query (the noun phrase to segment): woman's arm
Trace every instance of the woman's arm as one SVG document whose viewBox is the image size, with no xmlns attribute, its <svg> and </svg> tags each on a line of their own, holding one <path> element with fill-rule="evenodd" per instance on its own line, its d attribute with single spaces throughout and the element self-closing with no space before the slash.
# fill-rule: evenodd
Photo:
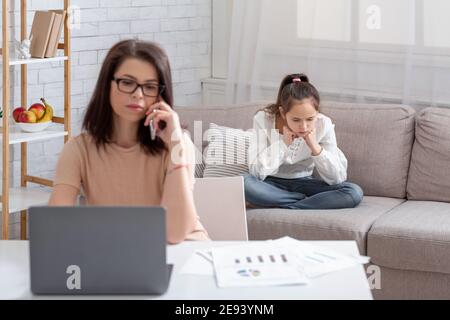
<svg viewBox="0 0 450 320">
<path fill-rule="evenodd" d="M 169 243 L 178 243 L 186 239 L 187 235 L 194 231 L 197 223 L 197 214 L 193 197 L 193 181 L 194 163 L 188 160 L 188 151 L 189 145 L 186 141 L 182 141 L 172 146 L 169 150 L 169 159 L 166 177 L 162 196 L 161 205 L 166 208 L 167 216 L 167 239 Z M 189 163 L 188 167 L 182 166 Z"/>
<path fill-rule="evenodd" d="M 79 192 L 79 190 L 73 186 L 60 184 L 61 185 L 56 185 L 53 189 L 48 205 L 53 206 L 72 206 L 76 205 L 77 199 Z"/>
<path fill-rule="evenodd" d="M 66 143 L 59 157 L 56 169 L 53 190 L 48 204 L 52 206 L 73 206 L 77 204 L 77 198 L 79 194 L 81 185 L 81 161 L 79 148 L 77 142 L 77 138 L 73 138 Z"/>
<path fill-rule="evenodd" d="M 187 236 L 194 231 L 197 224 L 197 215 L 194 203 L 193 194 L 193 170 L 192 166 L 195 162 L 189 161 L 190 149 L 189 140 L 185 137 L 182 131 L 177 113 L 166 103 L 161 99 L 160 101 L 151 106 L 147 112 L 147 118 L 144 125 L 149 125 L 150 119 L 154 121 L 156 129 L 156 135 L 162 139 L 168 148 L 169 152 L 169 158 L 163 190 L 162 194 L 161 205 L 166 208 L 167 241 L 170 243 L 178 243 L 186 239 Z M 164 121 L 167 126 L 163 129 L 159 128 L 159 121 Z"/>
</svg>

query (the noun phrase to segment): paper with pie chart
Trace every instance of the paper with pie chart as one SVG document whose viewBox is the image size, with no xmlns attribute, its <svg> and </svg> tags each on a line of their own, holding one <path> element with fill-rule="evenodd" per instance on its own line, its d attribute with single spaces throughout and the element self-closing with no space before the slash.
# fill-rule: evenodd
<svg viewBox="0 0 450 320">
<path fill-rule="evenodd" d="M 308 279 L 297 269 L 295 256 L 288 252 L 281 250 L 275 246 L 268 243 L 252 244 L 221 247 L 212 248 L 212 253 L 215 272 L 217 283 L 219 287 L 245 287 L 256 286 L 279 285 L 308 284 Z"/>
</svg>

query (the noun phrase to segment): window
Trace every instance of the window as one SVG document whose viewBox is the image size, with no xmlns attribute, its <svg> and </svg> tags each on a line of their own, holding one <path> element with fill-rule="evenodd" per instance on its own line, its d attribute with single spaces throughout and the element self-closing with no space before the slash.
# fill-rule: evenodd
<svg viewBox="0 0 450 320">
<path fill-rule="evenodd" d="M 253 92 L 259 83 L 267 93 L 269 88 L 276 90 L 282 76 L 295 70 L 308 73 L 320 89 L 331 96 L 368 98 L 378 101 L 407 101 L 419 102 L 425 105 L 436 104 L 448 104 L 450 100 L 448 86 L 450 74 L 450 20 L 448 16 L 450 9 L 450 0 L 266 0 L 259 2 L 249 0 L 240 12 L 240 20 L 253 22 L 248 30 L 240 27 L 244 24 L 238 19 L 232 23 L 242 35 L 240 45 L 235 47 L 235 55 L 230 56 L 231 61 L 243 61 L 242 57 L 253 59 L 235 74 L 236 83 L 251 83 Z M 222 6 L 222 10 L 214 11 L 223 23 L 214 27 L 231 29 L 231 9 L 227 12 L 225 7 L 232 8 L 232 0 L 213 0 L 215 4 Z M 222 50 L 213 51 L 213 62 L 222 70 L 221 77 L 227 79 L 228 45 Z M 213 45 L 224 40 L 213 37 Z"/>
<path fill-rule="evenodd" d="M 297 40 L 323 40 L 343 42 L 352 42 L 362 46 L 366 44 L 373 44 L 403 46 L 410 46 L 434 48 L 450 48 L 450 38 L 446 31 L 450 29 L 450 21 L 447 16 L 450 11 L 450 1 L 445 0 L 318 0 L 297 0 Z"/>
<path fill-rule="evenodd" d="M 423 4 L 424 6 L 423 10 L 424 16 L 424 45 L 428 47 L 441 47 L 450 48 L 450 37 L 447 30 L 450 30 L 450 20 L 448 16 L 450 12 L 450 1 L 446 0 L 424 0 Z"/>
<path fill-rule="evenodd" d="M 359 41 L 363 43 L 375 43 L 401 45 L 413 45 L 416 43 L 415 16 L 415 2 L 411 0 L 359 0 Z"/>
<path fill-rule="evenodd" d="M 331 1 L 327 0 L 318 0 L 314 1 L 308 0 L 299 0 L 297 7 L 297 36 L 302 39 L 322 40 L 345 41 L 351 41 L 351 0 L 335 0 Z"/>
<path fill-rule="evenodd" d="M 212 7 L 213 12 L 212 17 L 212 74 L 213 78 L 226 78 L 228 63 L 228 57 L 229 39 L 231 26 L 232 12 L 233 0 L 212 0 Z"/>
</svg>

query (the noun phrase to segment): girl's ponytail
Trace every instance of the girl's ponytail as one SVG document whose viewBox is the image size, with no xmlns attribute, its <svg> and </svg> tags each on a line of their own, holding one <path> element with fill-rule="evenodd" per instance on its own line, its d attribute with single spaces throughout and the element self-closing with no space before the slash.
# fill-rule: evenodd
<svg viewBox="0 0 450 320">
<path fill-rule="evenodd" d="M 302 73 L 298 74 L 289 75 L 292 77 L 292 82 L 304 82 L 309 83 L 309 79 L 308 76 Z M 298 81 L 299 80 L 301 81 Z"/>
<path fill-rule="evenodd" d="M 277 98 L 276 103 L 268 105 L 264 110 L 266 112 L 272 115 L 278 115 L 280 112 L 279 107 L 281 106 L 287 112 L 291 109 L 293 101 L 299 101 L 310 98 L 316 110 L 319 110 L 320 99 L 319 94 L 316 88 L 310 83 L 307 75 L 302 73 L 298 73 L 296 74 L 291 74 L 284 77 L 280 85 Z"/>
</svg>

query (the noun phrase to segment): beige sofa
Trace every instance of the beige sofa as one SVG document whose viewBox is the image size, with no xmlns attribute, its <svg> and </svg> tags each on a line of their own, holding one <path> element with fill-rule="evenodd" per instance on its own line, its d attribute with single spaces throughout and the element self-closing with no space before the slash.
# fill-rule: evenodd
<svg viewBox="0 0 450 320">
<path fill-rule="evenodd" d="M 331 102 L 323 102 L 321 112 L 333 118 L 339 147 L 348 158 L 348 180 L 361 185 L 365 195 L 361 204 L 354 209 L 323 210 L 247 209 L 250 239 L 269 239 L 287 235 L 298 239 L 311 240 L 357 240 L 361 254 L 370 256 L 372 263 L 381 268 L 381 289 L 373 289 L 373 296 L 378 299 L 450 299 L 450 109 L 438 108 L 429 108 L 416 112 L 413 108 L 403 105 L 354 104 Z M 194 128 L 194 120 L 202 121 L 202 130 L 206 130 L 211 122 L 221 125 L 245 130 L 251 127 L 253 114 L 265 104 L 257 103 L 239 106 L 219 107 L 178 108 L 178 112 L 182 123 L 190 129 Z"/>
</svg>

